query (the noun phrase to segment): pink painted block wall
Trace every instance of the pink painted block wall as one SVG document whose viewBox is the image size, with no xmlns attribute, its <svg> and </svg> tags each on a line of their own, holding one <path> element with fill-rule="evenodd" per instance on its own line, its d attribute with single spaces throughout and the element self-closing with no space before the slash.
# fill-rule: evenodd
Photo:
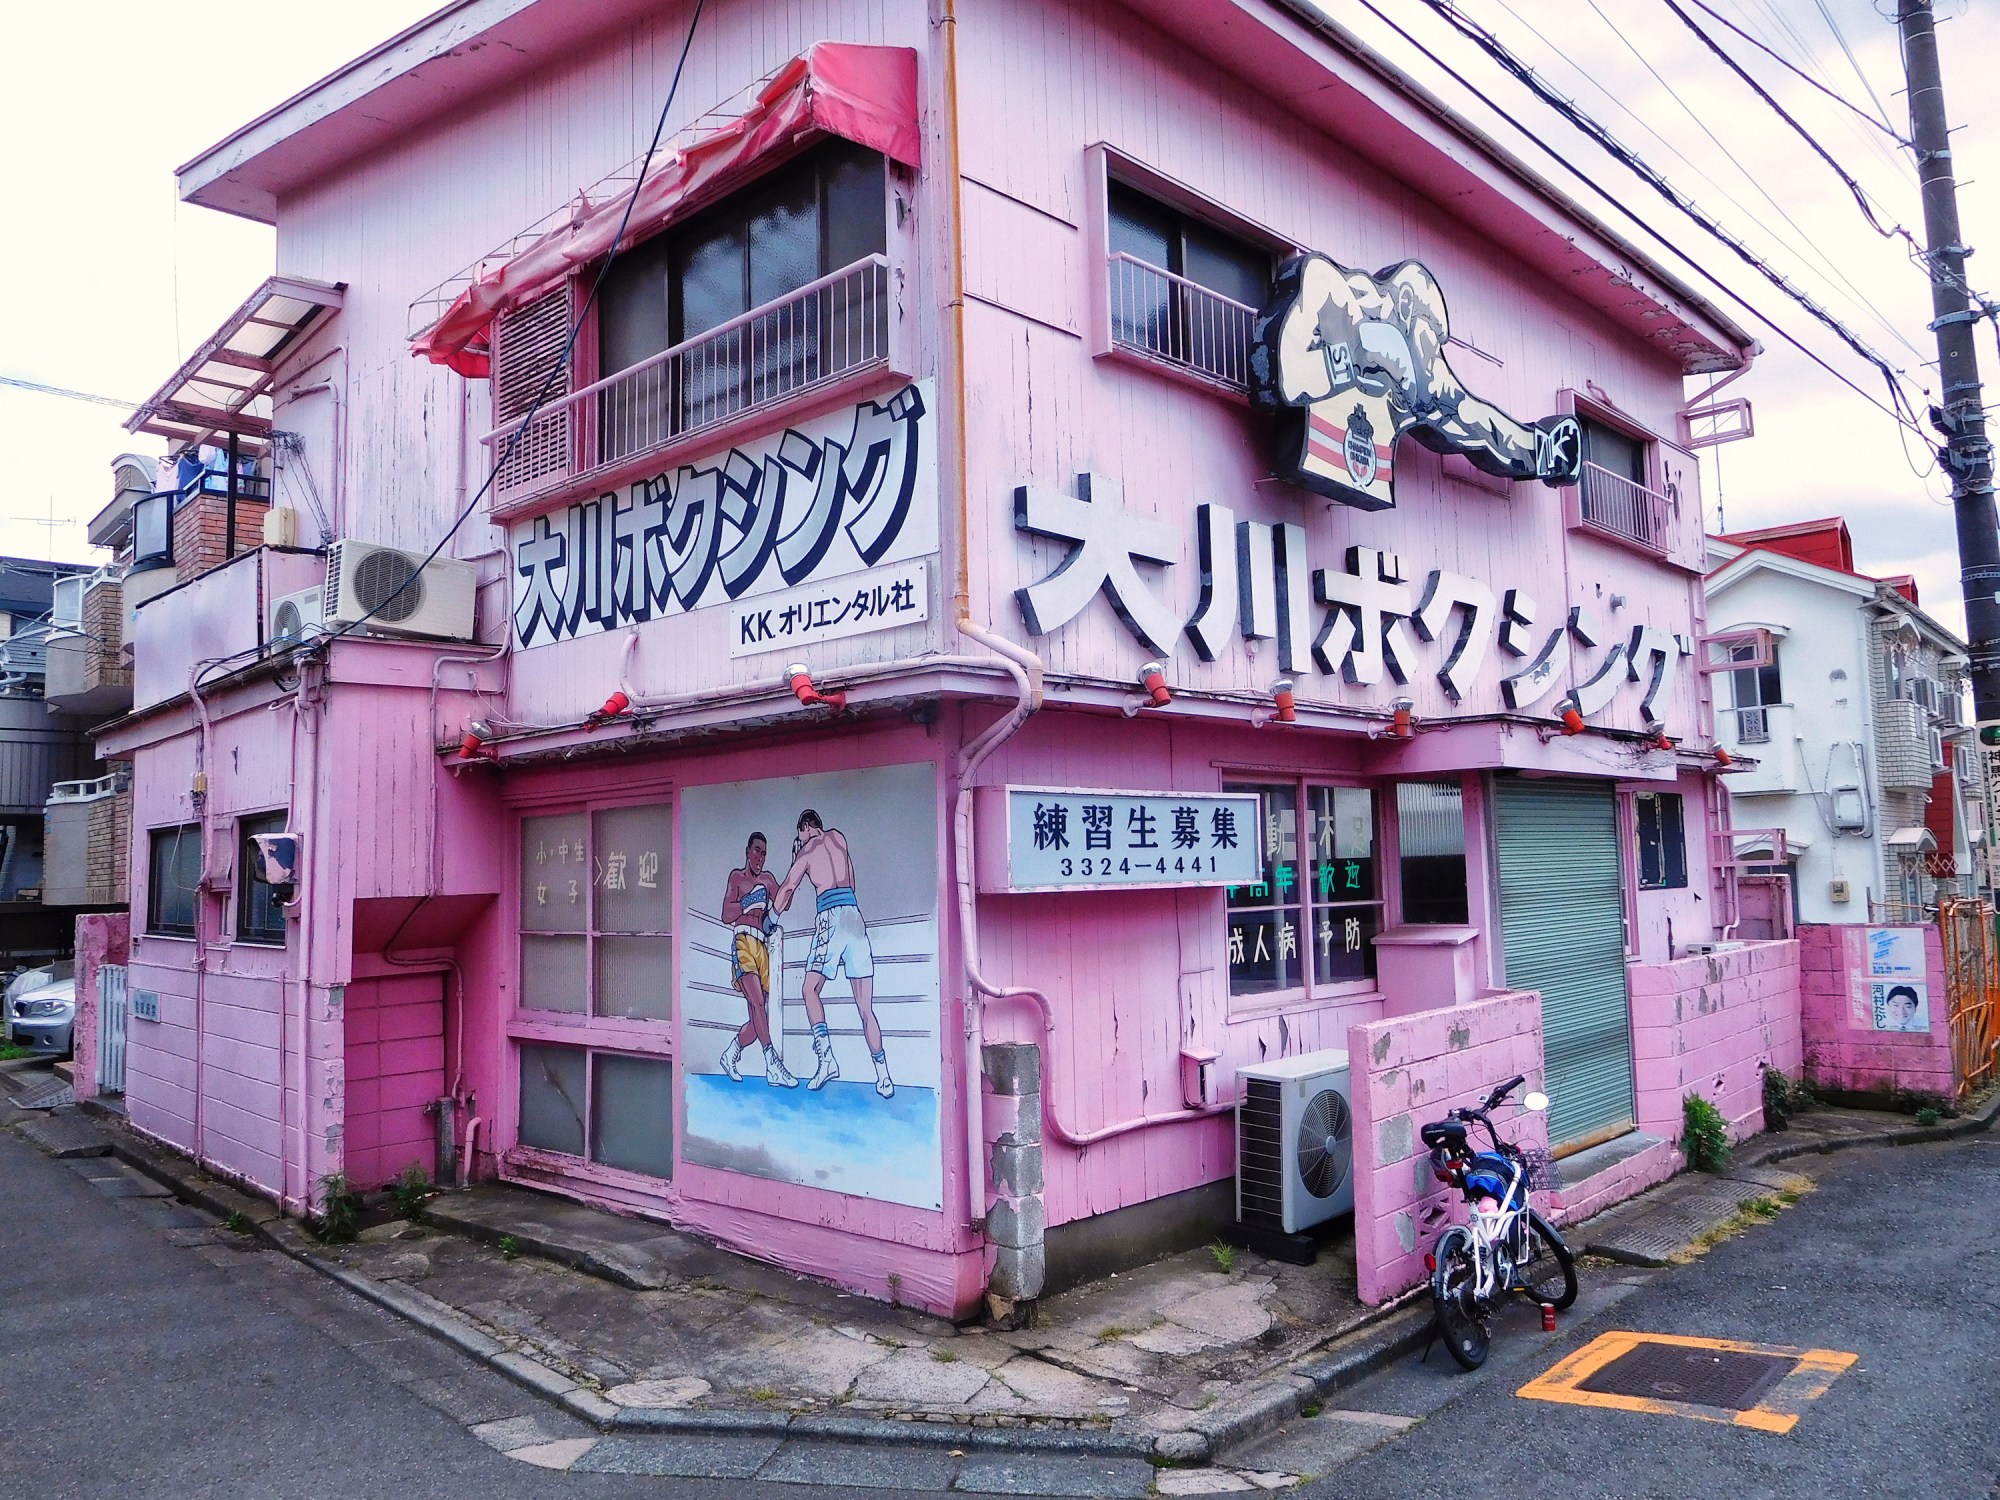
<svg viewBox="0 0 2000 1500">
<path fill-rule="evenodd" d="M 446 1064 L 441 975 L 425 974 L 356 981 L 347 986 L 343 1008 L 345 1105 L 342 1161 L 351 1186 L 364 1191 L 384 1186 L 414 1162 L 430 1177 L 435 1166 L 435 1132 L 425 1106 L 446 1092 Z"/>
<path fill-rule="evenodd" d="M 1514 1098 L 1543 1085 L 1541 998 L 1536 992 L 1512 992 L 1481 1001 L 1351 1026 L 1348 1031 L 1354 1138 L 1355 1205 L 1354 1228 L 1360 1300 L 1377 1306 L 1424 1281 L 1423 1257 L 1438 1231 L 1463 1214 L 1463 1202 L 1432 1177 L 1419 1128 L 1454 1107 L 1480 1103 L 1493 1087 L 1520 1073 L 1529 1080 Z M 1522 1145 L 1546 1147 L 1546 1116 L 1505 1107 L 1496 1113 L 1503 1137 Z"/>
<path fill-rule="evenodd" d="M 122 912 L 83 914 L 75 920 L 75 984 L 76 1007 L 73 1034 L 75 1095 L 80 1099 L 94 1097 L 99 1093 L 98 1078 L 99 1017 L 97 983 L 98 971 L 102 966 L 125 964 L 129 951 L 130 913 Z"/>
<path fill-rule="evenodd" d="M 1803 975 L 1804 1072 L 1816 1087 L 1839 1093 L 1867 1096 L 1887 1104 L 1910 1094 L 1951 1098 L 1955 1087 L 1942 941 L 1936 927 L 1923 928 L 1931 1030 L 1920 1033 L 1874 1031 L 1867 1003 L 1867 927 L 1859 924 L 1808 924 L 1799 927 Z"/>
<path fill-rule="evenodd" d="M 1720 1108 L 1738 1139 L 1762 1129 L 1762 1071 L 1766 1064 L 1796 1076 L 1802 1057 L 1800 943 L 1786 939 L 1658 964 L 1628 966 L 1638 1128 L 1673 1141 L 1682 1135 L 1684 1096 L 1695 1092 Z"/>
</svg>

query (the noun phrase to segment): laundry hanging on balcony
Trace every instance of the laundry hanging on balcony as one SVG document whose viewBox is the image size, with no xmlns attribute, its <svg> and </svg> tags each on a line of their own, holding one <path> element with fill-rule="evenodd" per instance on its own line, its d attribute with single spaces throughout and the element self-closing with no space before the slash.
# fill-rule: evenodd
<svg viewBox="0 0 2000 1500">
<path fill-rule="evenodd" d="M 837 136 L 877 150 L 910 168 L 920 166 L 916 52 L 911 48 L 820 42 L 778 71 L 743 114 L 700 136 L 652 170 L 639 188 L 622 244 L 632 244 L 672 222 L 691 203 L 708 200 L 719 185 L 750 176 L 770 158 L 821 136 Z M 489 330 L 497 315 L 534 299 L 582 266 L 608 254 L 626 209 L 623 192 L 600 203 L 582 202 L 568 224 L 549 231 L 518 254 L 480 270 L 436 323 L 413 339 L 413 353 L 473 378 L 491 374 Z"/>
</svg>

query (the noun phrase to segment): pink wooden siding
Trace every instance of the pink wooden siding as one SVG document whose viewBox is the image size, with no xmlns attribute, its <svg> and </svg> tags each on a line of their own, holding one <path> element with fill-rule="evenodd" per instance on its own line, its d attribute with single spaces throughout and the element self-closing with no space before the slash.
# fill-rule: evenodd
<svg viewBox="0 0 2000 1500">
<path fill-rule="evenodd" d="M 384 1186 L 414 1162 L 430 1177 L 435 1164 L 435 1131 L 425 1106 L 446 1093 L 445 1050 L 441 980 L 436 974 L 356 981 L 347 986 L 344 1007 L 345 1108 L 344 1163 L 350 1185 L 358 1190 Z"/>
</svg>

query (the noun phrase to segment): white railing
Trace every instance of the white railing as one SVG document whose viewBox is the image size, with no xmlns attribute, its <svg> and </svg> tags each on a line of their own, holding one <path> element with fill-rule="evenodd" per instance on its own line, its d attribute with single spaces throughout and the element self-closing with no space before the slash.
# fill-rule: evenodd
<svg viewBox="0 0 2000 1500">
<path fill-rule="evenodd" d="M 887 363 L 890 354 L 889 273 L 886 255 L 872 255 L 541 407 L 494 480 L 494 503 L 502 507 L 591 473 L 612 467 L 864 368 Z M 500 462 L 521 422 L 514 420 L 483 438 L 495 462 Z"/>
<path fill-rule="evenodd" d="M 1661 554 L 1665 552 L 1667 536 L 1667 496 L 1593 463 L 1584 462 L 1579 480 L 1581 517 L 1587 526 Z"/>
<path fill-rule="evenodd" d="M 1118 347 L 1204 377 L 1233 390 L 1248 391 L 1251 336 L 1258 311 L 1192 281 L 1121 252 L 1108 257 L 1109 303 L 1112 342 Z"/>
<path fill-rule="evenodd" d="M 98 1013 L 98 1054 L 97 1087 L 101 1093 L 122 1095 L 125 1091 L 126 1053 L 129 1012 L 127 969 L 123 966 L 106 964 L 97 969 Z"/>
<path fill-rule="evenodd" d="M 1767 744 L 1770 740 L 1769 709 L 1765 706 L 1738 708 L 1734 710 L 1737 721 L 1737 739 L 1740 744 Z"/>
<path fill-rule="evenodd" d="M 121 770 L 100 778 L 85 780 L 60 781 L 52 785 L 48 801 L 54 803 L 89 801 L 116 794 L 124 790 L 128 784 L 129 773 Z"/>
</svg>

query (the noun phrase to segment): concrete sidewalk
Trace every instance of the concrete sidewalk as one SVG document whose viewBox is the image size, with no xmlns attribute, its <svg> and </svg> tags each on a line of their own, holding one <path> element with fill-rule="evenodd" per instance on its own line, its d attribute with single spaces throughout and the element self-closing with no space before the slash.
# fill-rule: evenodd
<svg viewBox="0 0 2000 1500">
<path fill-rule="evenodd" d="M 1245 1253 L 1188 1252 L 1043 1301 L 1033 1327 L 1019 1332 L 963 1327 L 796 1277 L 645 1220 L 623 1218 L 550 1195 L 496 1185 L 432 1198 L 419 1221 L 385 1224 L 352 1246 L 324 1246 L 263 1201 L 242 1194 L 108 1120 L 63 1109 L 33 1129 L 45 1151 L 107 1149 L 222 1217 L 235 1212 L 277 1246 L 614 1435 L 749 1435 L 1191 1463 L 1214 1460 L 1425 1342 L 1428 1303 L 1370 1310 L 1356 1301 L 1351 1241 L 1337 1239 L 1311 1268 L 1282 1265 Z M 1570 1232 L 1577 1248 L 1656 1265 L 1679 1259 L 1753 1198 L 1785 1192 L 1789 1176 L 1771 1165 L 1786 1156 L 1879 1142 L 1935 1139 L 1986 1127 L 2000 1103 L 1997 1095 L 1972 1115 L 1925 1128 L 1902 1116 L 1822 1109 L 1741 1147 L 1728 1178 L 1685 1175 Z M 1246 1477 L 1276 1488 L 1293 1476 L 1257 1473 Z"/>
</svg>

